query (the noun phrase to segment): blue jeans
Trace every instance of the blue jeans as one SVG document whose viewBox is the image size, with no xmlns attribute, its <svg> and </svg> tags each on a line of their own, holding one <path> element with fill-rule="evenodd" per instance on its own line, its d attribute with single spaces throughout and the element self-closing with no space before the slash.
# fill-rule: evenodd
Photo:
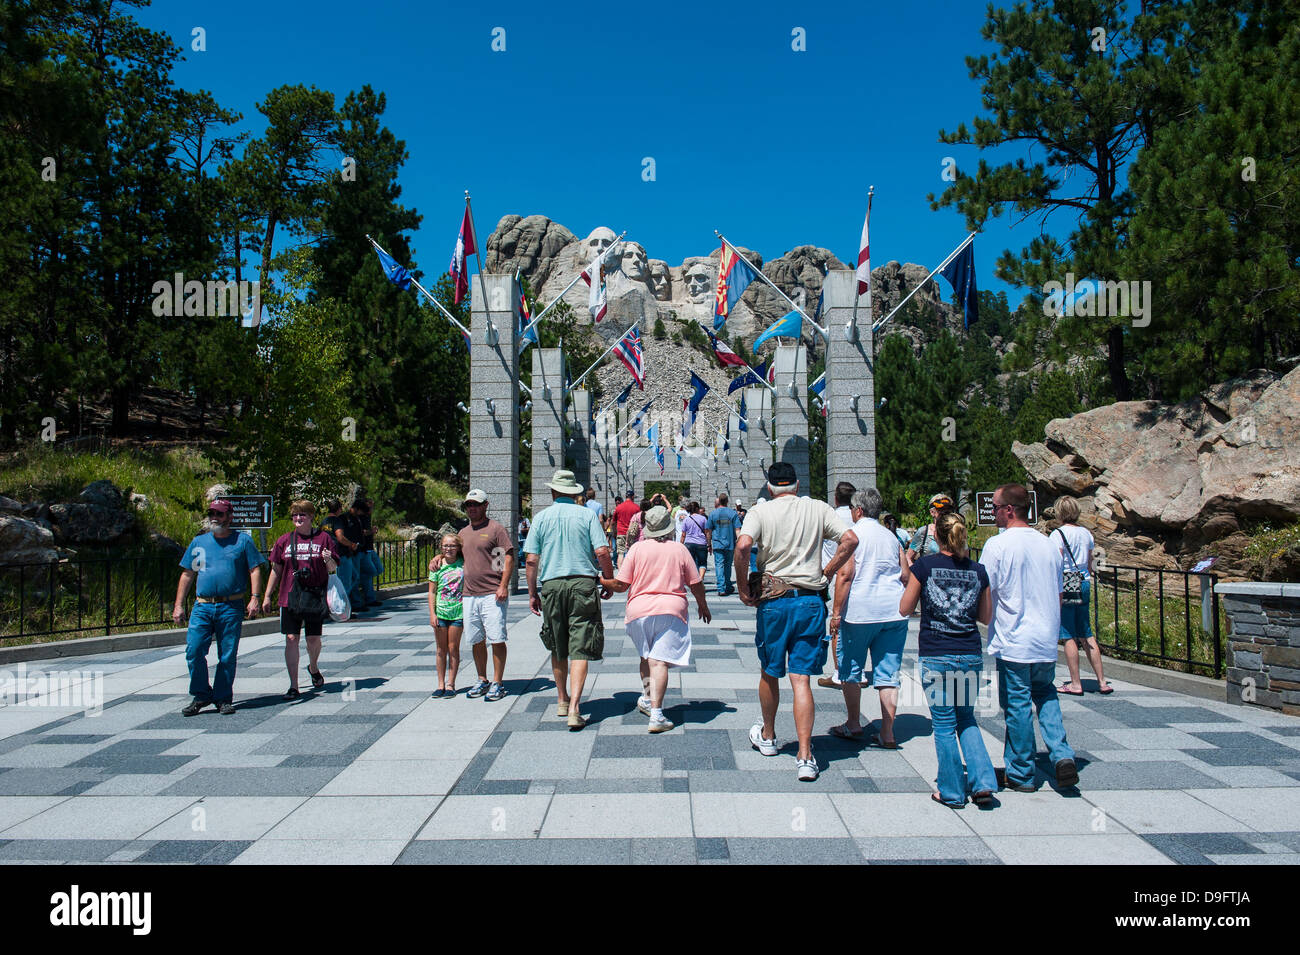
<svg viewBox="0 0 1300 955">
<path fill-rule="evenodd" d="M 225 603 L 196 603 L 191 613 L 187 635 L 186 659 L 191 677 L 190 694 L 197 700 L 203 703 L 232 701 L 238 646 L 242 626 L 243 612 L 239 602 Z M 214 637 L 218 647 L 218 659 L 214 681 L 210 686 L 206 656 Z"/>
<path fill-rule="evenodd" d="M 1015 663 L 998 659 L 999 701 L 1005 713 L 1004 762 L 1008 781 L 1032 786 L 1035 776 L 1034 764 L 1035 744 L 1033 713 L 1037 709 L 1039 727 L 1053 764 L 1065 759 L 1073 759 L 1075 754 L 1068 744 L 1055 683 L 1056 663 Z"/>
<path fill-rule="evenodd" d="M 351 594 L 357 581 L 357 574 L 354 557 L 341 555 L 338 564 L 337 577 L 351 600 Z"/>
<path fill-rule="evenodd" d="M 716 548 L 713 552 L 717 594 L 721 595 L 732 591 L 731 577 L 734 555 L 732 549 Z"/>
<path fill-rule="evenodd" d="M 376 566 L 374 562 L 373 552 L 367 551 L 358 555 L 358 560 L 360 583 L 358 589 L 363 597 L 362 605 L 373 602 L 378 598 L 373 583 Z"/>
<path fill-rule="evenodd" d="M 1082 604 L 1062 604 L 1061 609 L 1061 623 L 1059 641 L 1063 642 L 1070 639 L 1081 641 L 1093 637 L 1090 621 L 1090 581 L 1086 576 L 1082 583 L 1081 595 Z"/>
<path fill-rule="evenodd" d="M 974 716 L 974 704 L 978 695 L 982 658 L 978 653 L 924 656 L 919 659 L 923 687 L 931 713 L 933 734 L 938 762 L 937 786 L 941 800 L 954 805 L 964 804 L 968 793 L 997 790 L 995 772 Z M 963 756 L 967 765 L 963 779 Z"/>
</svg>

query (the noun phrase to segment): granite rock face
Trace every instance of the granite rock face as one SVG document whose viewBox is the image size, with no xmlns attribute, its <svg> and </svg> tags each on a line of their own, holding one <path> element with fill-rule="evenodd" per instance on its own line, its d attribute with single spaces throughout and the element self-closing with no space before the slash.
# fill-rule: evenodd
<svg viewBox="0 0 1300 955">
<path fill-rule="evenodd" d="M 0 564 L 16 564 L 49 563 L 58 559 L 53 535 L 50 530 L 33 521 L 11 515 L 0 516 Z"/>
</svg>

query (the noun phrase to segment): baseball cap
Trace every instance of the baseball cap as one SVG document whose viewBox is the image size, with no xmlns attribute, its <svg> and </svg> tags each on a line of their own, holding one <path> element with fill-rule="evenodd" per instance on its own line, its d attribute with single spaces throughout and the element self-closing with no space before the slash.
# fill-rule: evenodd
<svg viewBox="0 0 1300 955">
<path fill-rule="evenodd" d="M 480 489 L 472 489 L 465 495 L 464 502 L 487 503 L 488 499 L 484 491 Z"/>
<path fill-rule="evenodd" d="M 223 499 L 218 499 L 211 502 L 208 507 L 208 512 L 216 512 L 228 515 L 233 513 L 232 505 L 227 501 Z"/>
<path fill-rule="evenodd" d="M 774 487 L 792 486 L 798 482 L 797 474 L 793 466 L 787 462 L 776 462 L 769 467 L 767 477 L 768 483 Z"/>
<path fill-rule="evenodd" d="M 934 495 L 929 499 L 928 506 L 941 509 L 953 507 L 953 502 L 949 496 L 943 493 L 939 493 Z"/>
</svg>

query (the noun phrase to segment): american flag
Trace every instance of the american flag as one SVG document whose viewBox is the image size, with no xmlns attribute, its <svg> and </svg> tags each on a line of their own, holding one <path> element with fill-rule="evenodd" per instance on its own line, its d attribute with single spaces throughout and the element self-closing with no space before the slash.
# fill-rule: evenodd
<svg viewBox="0 0 1300 955">
<path fill-rule="evenodd" d="M 619 341 L 613 349 L 614 353 L 629 371 L 640 390 L 644 390 L 644 380 L 645 370 L 642 343 L 637 327 L 634 325 Z"/>
</svg>

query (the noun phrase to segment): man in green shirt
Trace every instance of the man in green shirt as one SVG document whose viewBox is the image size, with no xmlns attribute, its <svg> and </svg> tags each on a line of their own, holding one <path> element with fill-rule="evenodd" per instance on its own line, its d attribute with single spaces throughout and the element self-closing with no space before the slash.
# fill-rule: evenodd
<svg viewBox="0 0 1300 955">
<path fill-rule="evenodd" d="M 580 730 L 587 723 L 578 710 L 590 660 L 602 659 L 604 634 L 600 603 L 612 593 L 599 585 L 599 577 L 613 578 L 613 567 L 604 529 L 595 513 L 575 501 L 583 491 L 570 470 L 557 470 L 548 484 L 555 504 L 536 516 L 524 547 L 531 613 L 543 616 L 541 639 L 552 655 L 552 667 L 558 695 L 557 714 L 566 717 L 570 730 Z"/>
</svg>

